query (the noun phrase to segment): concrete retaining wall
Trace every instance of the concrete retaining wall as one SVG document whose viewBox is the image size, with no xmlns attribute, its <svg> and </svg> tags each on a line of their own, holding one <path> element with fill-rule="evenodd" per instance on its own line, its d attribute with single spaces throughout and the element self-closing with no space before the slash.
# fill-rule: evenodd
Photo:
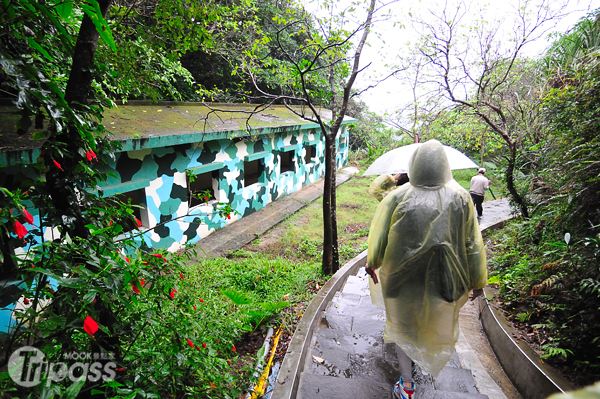
<svg viewBox="0 0 600 399">
<path fill-rule="evenodd" d="M 289 345 L 274 386 L 271 397 L 274 399 L 291 399 L 296 398 L 300 376 L 303 367 L 306 354 L 310 349 L 310 343 L 312 335 L 322 316 L 322 312 L 333 297 L 344 285 L 348 276 L 356 274 L 360 267 L 365 266 L 367 258 L 367 251 L 364 251 L 345 265 L 332 276 L 328 281 L 320 290 L 317 295 L 310 303 L 297 327 L 292 339 Z"/>
<path fill-rule="evenodd" d="M 548 365 L 543 364 L 535 352 L 524 342 L 517 343 L 512 338 L 512 328 L 500 313 L 488 304 L 488 300 L 493 296 L 492 291 L 486 288 L 486 299 L 479 298 L 481 313 L 481 321 L 491 346 L 495 353 L 498 360 L 508 377 L 524 399 L 546 399 L 550 394 L 572 390 L 573 386 Z M 348 276 L 356 273 L 358 269 L 366 264 L 367 251 L 364 251 L 333 275 L 311 302 L 297 327 L 284 359 L 271 396 L 274 399 L 296 399 L 298 385 L 307 352 L 310 348 L 310 343 L 313 332 L 318 325 L 321 313 L 335 294 L 342 288 Z M 480 225 L 482 232 L 501 227 L 512 217 L 507 217 L 493 222 Z"/>
</svg>

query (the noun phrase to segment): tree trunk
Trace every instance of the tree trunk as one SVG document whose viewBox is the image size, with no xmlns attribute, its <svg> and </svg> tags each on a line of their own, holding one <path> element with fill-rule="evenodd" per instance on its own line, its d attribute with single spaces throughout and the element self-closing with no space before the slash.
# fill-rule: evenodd
<svg viewBox="0 0 600 399">
<path fill-rule="evenodd" d="M 94 64 L 94 57 L 100 35 L 91 19 L 85 14 L 80 27 L 75 47 L 73 57 L 73 61 L 65 93 L 65 100 L 72 106 L 76 106 L 77 103 L 84 104 L 87 100 L 93 78 L 92 72 Z M 97 0 L 103 17 L 105 17 L 113 0 Z"/>
<path fill-rule="evenodd" d="M 330 275 L 336 272 L 339 268 L 339 263 L 337 247 L 337 224 L 335 218 L 336 215 L 335 210 L 335 185 L 334 181 L 335 177 L 335 160 L 334 155 L 335 151 L 335 136 L 332 137 L 331 133 L 324 133 L 325 137 L 325 171 L 324 184 L 323 207 L 324 234 L 323 245 L 322 272 L 326 275 Z"/>
<path fill-rule="evenodd" d="M 332 136 L 332 151 L 331 174 L 331 212 L 332 244 L 331 242 L 332 250 L 332 273 L 338 272 L 339 268 L 338 236 L 337 225 L 337 201 L 336 197 L 337 189 L 336 181 L 337 169 L 337 158 L 336 135 L 331 132 Z"/>
<path fill-rule="evenodd" d="M 74 180 L 72 172 L 78 163 L 78 150 L 89 146 L 74 125 L 69 125 L 63 131 L 53 134 L 44 146 L 45 162 L 50 168 L 47 174 L 46 186 L 57 212 L 55 216 L 71 222 L 64 226 L 64 232 L 68 232 L 72 236 L 85 237 L 90 233 L 85 227 L 86 221 L 79 203 L 78 192 L 67 182 Z M 93 76 L 91 71 L 95 69 L 94 58 L 100 35 L 91 19 L 85 14 L 81 24 L 73 54 L 73 59 L 69 77 L 65 91 L 65 99 L 71 108 L 76 110 L 86 103 L 91 87 Z M 112 0 L 99 0 L 99 5 L 103 16 L 106 16 Z M 58 146 L 67 149 L 66 153 L 72 155 L 69 157 L 62 157 L 52 149 Z M 54 167 L 53 161 L 58 161 L 62 168 Z"/>
<path fill-rule="evenodd" d="M 482 135 L 480 145 L 480 167 L 483 167 L 484 161 L 484 155 L 485 137 L 485 131 Z"/>
<path fill-rule="evenodd" d="M 523 217 L 527 219 L 529 218 L 528 212 L 528 208 L 523 199 L 518 193 L 514 185 L 514 171 L 516 160 L 516 144 L 513 142 L 509 142 L 509 147 L 510 155 L 508 164 L 506 172 L 506 180 L 507 188 L 513 199 L 518 206 L 520 210 Z"/>
</svg>

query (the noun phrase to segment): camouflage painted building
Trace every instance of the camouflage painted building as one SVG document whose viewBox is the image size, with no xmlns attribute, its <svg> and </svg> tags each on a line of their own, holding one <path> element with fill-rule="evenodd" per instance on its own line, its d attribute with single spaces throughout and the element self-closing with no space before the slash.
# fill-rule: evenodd
<svg viewBox="0 0 600 399">
<path fill-rule="evenodd" d="M 324 175 L 324 140 L 317 124 L 304 120 L 282 106 L 272 106 L 267 111 L 249 118 L 250 105 L 218 104 L 211 108 L 223 110 L 215 113 L 204 105 L 195 103 L 132 103 L 104 111 L 104 125 L 123 146 L 113 159 L 107 159 L 107 171 L 110 177 L 100 188 L 104 196 L 117 196 L 124 201 L 130 200 L 141 207 L 136 209 L 136 216 L 142 223 L 143 235 L 136 238 L 141 246 L 176 251 L 189 242 L 196 242 L 213 231 L 264 207 L 269 203 L 314 182 Z M 13 145 L 0 149 L 0 183 L 33 171 L 25 165 L 33 164 L 40 154 L 35 142 L 17 141 Z M 348 118 L 337 138 L 337 168 L 348 162 L 348 137 L 347 124 L 354 121 Z M 213 211 L 219 202 L 229 204 L 236 212 L 228 217 Z M 30 211 L 39 227 L 39 216 L 35 210 Z M 43 232 L 48 239 L 52 239 L 52 230 Z M 199 199 L 196 193 L 209 193 Z M 325 119 L 330 111 L 323 110 Z"/>
</svg>

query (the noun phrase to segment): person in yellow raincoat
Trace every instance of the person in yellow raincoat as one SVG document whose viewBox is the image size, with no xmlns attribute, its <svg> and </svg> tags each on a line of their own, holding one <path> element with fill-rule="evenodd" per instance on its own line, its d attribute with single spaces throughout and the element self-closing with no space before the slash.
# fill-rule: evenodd
<svg viewBox="0 0 600 399">
<path fill-rule="evenodd" d="M 373 180 L 368 190 L 368 193 L 378 200 L 376 201 L 381 201 L 387 194 L 391 190 L 396 187 L 396 181 L 394 177 L 390 175 L 382 175 Z"/>
<path fill-rule="evenodd" d="M 436 376 L 451 357 L 459 334 L 458 323 L 459 310 L 467 302 L 469 291 L 473 290 L 472 299 L 482 294 L 487 278 L 486 260 L 483 242 L 471 197 L 453 178 L 443 147 L 437 140 L 431 140 L 419 147 L 413 155 L 409 164 L 409 182 L 391 192 L 380 202 L 373 219 L 368 240 L 368 271 L 373 278 L 370 282 L 372 299 L 375 304 L 385 305 L 386 313 L 384 342 L 396 342 L 401 376 L 393 391 L 397 398 L 410 399 L 414 394 L 411 359 L 425 371 Z M 377 273 L 381 284 L 377 284 Z"/>
<path fill-rule="evenodd" d="M 373 180 L 367 192 L 379 201 L 381 201 L 387 195 L 389 191 L 408 182 L 409 181 L 408 177 L 406 173 L 399 173 L 394 176 L 390 175 L 382 175 Z"/>
</svg>

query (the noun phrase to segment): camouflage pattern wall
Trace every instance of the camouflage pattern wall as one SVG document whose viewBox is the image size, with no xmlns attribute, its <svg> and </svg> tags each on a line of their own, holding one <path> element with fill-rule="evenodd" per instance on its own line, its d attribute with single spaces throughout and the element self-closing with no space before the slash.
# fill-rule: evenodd
<svg viewBox="0 0 600 399">
<path fill-rule="evenodd" d="M 275 133 L 252 139 L 223 139 L 151 149 L 135 150 L 117 153 L 115 161 L 108 162 L 109 171 L 115 175 L 103 190 L 105 196 L 126 193 L 144 208 L 139 212 L 143 230 L 150 230 L 145 234 L 137 238 L 140 246 L 176 251 L 186 244 L 196 242 L 213 231 L 262 208 L 271 202 L 314 182 L 324 175 L 324 143 L 319 130 L 312 129 Z M 194 206 L 190 202 L 189 175 L 209 177 L 214 195 L 211 199 Z M 338 169 L 346 164 L 348 155 L 348 133 L 344 129 L 337 139 L 337 151 L 336 161 Z M 256 183 L 248 184 L 245 167 L 252 163 L 259 168 Z M 235 212 L 230 215 L 221 215 L 213 209 L 220 203 L 228 203 Z M 283 156 L 286 160 L 285 166 L 282 160 Z"/>
<path fill-rule="evenodd" d="M 314 182 L 323 176 L 325 171 L 324 142 L 321 131 L 313 125 L 294 124 L 257 130 L 251 137 L 246 131 L 229 130 L 205 133 L 167 134 L 136 138 L 121 138 L 122 152 L 117 152 L 114 158 L 106 161 L 109 178 L 101 187 L 101 195 L 140 205 L 135 214 L 142 223 L 141 231 L 147 231 L 135 238 L 138 246 L 144 248 L 158 248 L 176 252 L 187 243 L 194 243 L 218 229 L 264 207 L 271 202 Z M 38 148 L 14 151 L 13 159 L 0 153 L 4 165 L 0 170 L 0 182 L 10 187 L 15 181 L 38 178 L 34 164 L 40 153 Z M 347 163 L 349 146 L 347 126 L 343 125 L 336 139 L 337 152 L 336 163 L 338 169 Z M 191 201 L 192 192 L 198 187 L 212 190 L 210 199 Z M 33 225 L 24 224 L 30 231 L 40 226 L 39 211 L 28 206 L 28 210 L 33 216 Z M 218 204 L 229 204 L 234 212 L 228 216 L 214 211 Z M 58 237 L 56 229 L 44 228 L 44 240 L 52 240 Z M 27 251 L 34 242 L 16 250 L 17 254 Z"/>
</svg>

